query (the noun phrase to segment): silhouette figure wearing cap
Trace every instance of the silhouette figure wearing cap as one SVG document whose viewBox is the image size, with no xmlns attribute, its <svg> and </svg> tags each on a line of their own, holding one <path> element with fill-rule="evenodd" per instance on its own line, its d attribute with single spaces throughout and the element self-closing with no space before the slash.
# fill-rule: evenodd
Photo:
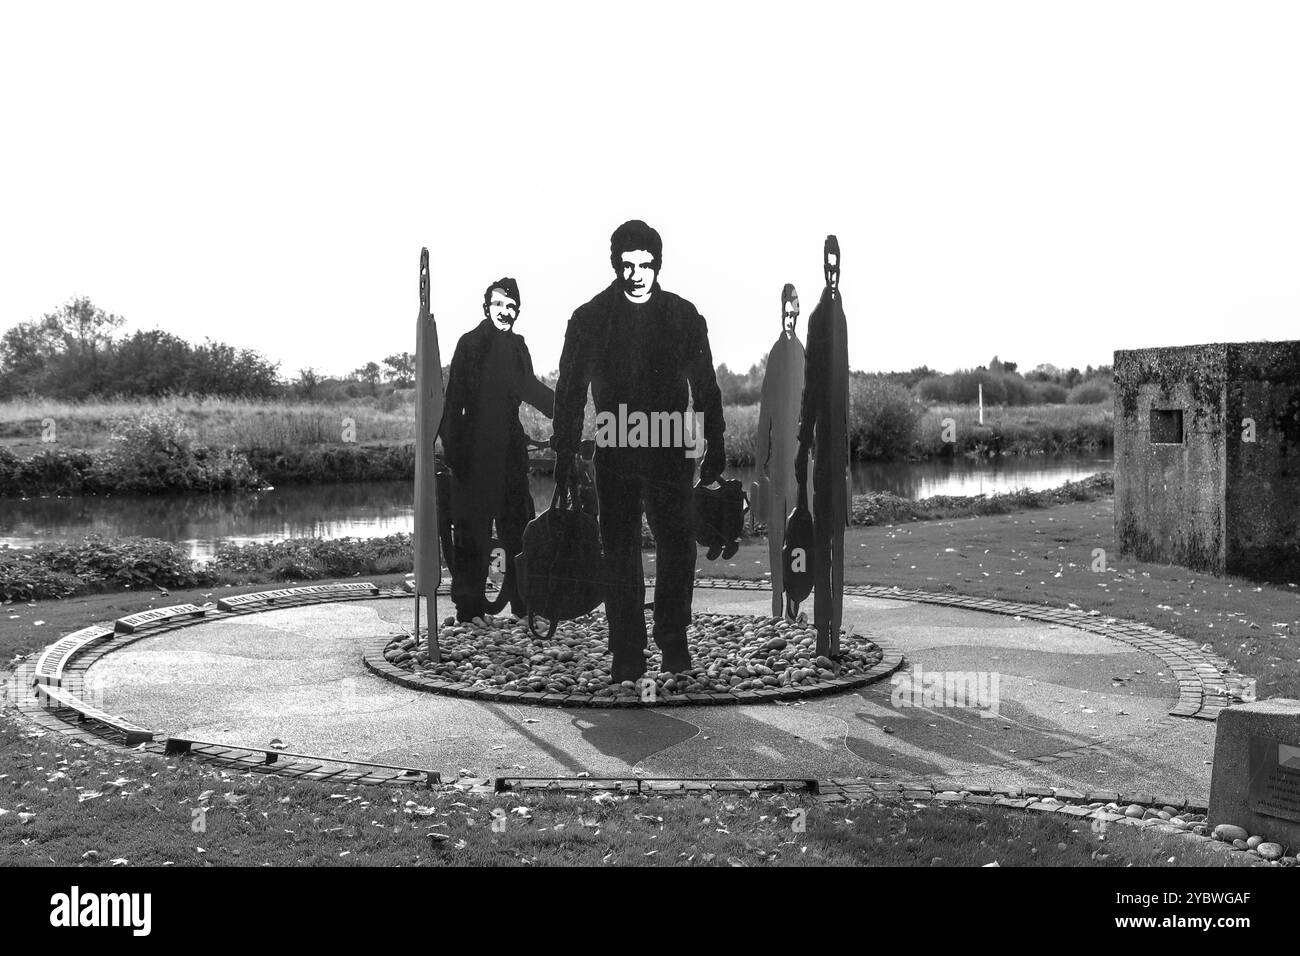
<svg viewBox="0 0 1300 956">
<path fill-rule="evenodd" d="M 484 320 L 458 340 L 449 371 L 442 433 L 447 463 L 451 471 L 451 505 L 453 530 L 452 593 L 458 620 L 467 621 L 499 608 L 488 608 L 484 588 L 491 557 L 489 546 L 494 521 L 504 553 L 505 579 L 500 597 L 502 605 L 508 599 L 514 614 L 525 613 L 515 585 L 514 557 L 521 551 L 523 528 L 536 515 L 527 483 L 528 461 L 526 440 L 518 413 L 520 402 L 524 400 L 549 417 L 553 414 L 554 393 L 534 376 L 531 357 L 523 337 L 513 331 L 521 303 L 517 282 L 508 276 L 491 284 L 484 293 Z"/>
<path fill-rule="evenodd" d="M 716 482 L 725 466 L 721 396 L 716 380 L 705 321 L 690 302 L 661 288 L 657 280 L 662 262 L 662 241 L 657 231 L 638 219 L 619 226 L 611 236 L 610 259 L 616 278 L 612 284 L 574 312 L 566 330 L 556 394 L 553 444 L 557 455 L 557 482 L 566 481 L 580 438 L 589 385 L 597 413 L 656 414 L 685 414 L 689 395 L 702 422 L 706 447 L 700 469 L 701 483 Z M 685 632 L 690 621 L 696 546 L 692 524 L 692 482 L 696 460 L 680 445 L 603 444 L 598 430 L 594 461 L 605 572 L 606 605 L 614 682 L 638 679 L 645 671 L 646 632 L 641 537 L 643 511 L 656 542 L 656 585 L 653 635 L 666 671 L 682 671 L 692 666 Z"/>
<path fill-rule="evenodd" d="M 843 541 L 849 514 L 849 442 L 848 435 L 849 375 L 846 320 L 839 288 L 840 250 L 837 238 L 831 234 L 825 239 L 823 260 L 825 285 L 819 302 L 811 314 L 808 325 L 804 385 L 799 428 L 799 445 L 795 464 L 796 478 L 801 484 L 806 482 L 809 452 L 813 457 L 812 503 L 814 540 L 810 559 L 814 576 L 814 620 L 817 632 L 817 650 L 820 655 L 838 654 L 843 592 Z"/>
</svg>

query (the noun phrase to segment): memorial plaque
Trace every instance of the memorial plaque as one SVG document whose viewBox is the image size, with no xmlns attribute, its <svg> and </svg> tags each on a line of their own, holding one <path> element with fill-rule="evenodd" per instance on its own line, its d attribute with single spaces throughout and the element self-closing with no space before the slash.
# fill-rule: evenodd
<svg viewBox="0 0 1300 956">
<path fill-rule="evenodd" d="M 218 611 L 230 611 L 249 606 L 268 602 L 263 592 L 257 592 L 221 598 L 217 602 Z"/>
<path fill-rule="evenodd" d="M 378 586 L 368 582 L 349 582 L 301 587 L 290 589 L 293 594 L 301 595 L 326 594 L 324 595 L 363 593 L 378 594 L 380 590 Z"/>
<path fill-rule="evenodd" d="M 319 596 L 341 596 L 362 593 L 377 595 L 380 591 L 379 587 L 370 582 L 349 582 L 336 584 L 318 585 L 251 593 L 220 599 L 217 603 L 218 609 L 228 611 L 258 604 L 273 603 L 277 600 Z"/>
<path fill-rule="evenodd" d="M 115 630 L 119 633 L 133 633 L 140 628 L 182 617 L 200 617 L 207 613 L 208 608 L 189 604 L 155 609 L 124 617 L 115 621 Z"/>
<path fill-rule="evenodd" d="M 80 650 L 90 645 L 113 636 L 113 630 L 100 626 L 90 626 L 66 635 L 48 648 L 38 660 L 34 676 L 35 682 L 44 684 L 61 683 L 62 667 Z"/>
<path fill-rule="evenodd" d="M 1260 735 L 1252 735 L 1250 739 L 1248 806 L 1258 813 L 1293 821 L 1300 821 L 1300 741 L 1288 743 Z"/>
</svg>

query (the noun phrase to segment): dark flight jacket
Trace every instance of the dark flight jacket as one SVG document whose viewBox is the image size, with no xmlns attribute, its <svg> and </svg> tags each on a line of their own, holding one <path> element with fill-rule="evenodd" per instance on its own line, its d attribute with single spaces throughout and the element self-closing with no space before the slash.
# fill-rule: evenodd
<svg viewBox="0 0 1300 956">
<path fill-rule="evenodd" d="M 628 412 L 675 412 L 684 415 L 691 397 L 694 412 L 700 414 L 707 447 L 703 457 L 720 471 L 725 464 L 723 438 L 725 428 L 720 390 L 717 384 L 705 322 L 692 303 L 655 285 L 649 301 L 640 307 L 630 304 L 616 281 L 574 312 L 566 330 L 555 399 L 554 446 L 561 461 L 578 450 L 589 384 L 597 414 L 608 412 L 618 417 L 620 404 L 626 404 Z M 685 453 L 679 448 L 596 448 L 596 462 L 614 462 L 618 470 L 656 477 L 681 475 Z"/>
</svg>

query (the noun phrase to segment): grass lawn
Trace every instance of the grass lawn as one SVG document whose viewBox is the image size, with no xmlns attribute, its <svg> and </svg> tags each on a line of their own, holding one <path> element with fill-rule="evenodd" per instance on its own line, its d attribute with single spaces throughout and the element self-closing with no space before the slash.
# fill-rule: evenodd
<svg viewBox="0 0 1300 956">
<path fill-rule="evenodd" d="M 999 865 L 1086 866 L 1241 865 L 1189 843 L 1121 826 L 1095 834 L 1088 823 L 1058 815 L 936 803 L 819 804 L 809 796 L 710 794 L 689 797 L 590 795 L 470 795 L 458 791 L 328 785 L 222 772 L 172 758 L 109 752 L 20 726 L 0 715 L 0 866 L 411 865 L 646 865 L 783 866 L 859 865 L 980 866 L 997 861 Z M 804 833 L 794 830 L 799 810 L 803 811 Z M 496 818 L 505 820 L 501 833 L 492 829 Z"/>
</svg>

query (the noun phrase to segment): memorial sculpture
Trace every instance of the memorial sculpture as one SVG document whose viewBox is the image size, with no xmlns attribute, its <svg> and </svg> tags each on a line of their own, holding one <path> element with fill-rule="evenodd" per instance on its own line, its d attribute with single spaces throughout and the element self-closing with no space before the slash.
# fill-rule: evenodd
<svg viewBox="0 0 1300 956">
<path fill-rule="evenodd" d="M 843 598 L 844 536 L 849 517 L 849 374 L 846 319 L 839 289 L 840 251 L 837 238 L 830 234 L 824 242 L 823 259 L 825 286 L 808 322 L 805 369 L 794 476 L 801 486 L 807 481 L 808 457 L 813 456 L 812 496 L 813 540 L 809 561 L 814 577 L 814 621 L 817 632 L 817 653 L 828 656 L 838 654 Z"/>
<path fill-rule="evenodd" d="M 418 642 L 420 631 L 420 602 L 422 594 L 427 598 L 430 610 L 427 646 L 427 658 L 434 663 L 441 661 L 438 638 L 437 593 L 441 578 L 439 511 L 443 498 L 436 475 L 434 448 L 444 411 L 444 391 L 436 323 L 430 309 L 430 271 L 428 249 L 423 248 L 420 255 L 419 274 L 419 308 L 416 338 L 416 434 L 414 506 L 415 513 L 414 554 L 414 636 Z"/>
<path fill-rule="evenodd" d="M 781 293 L 782 331 L 767 358 L 756 437 L 756 461 L 760 473 L 752 494 L 754 511 L 767 526 L 769 560 L 772 577 L 772 613 L 779 618 L 784 613 L 793 618 L 797 612 L 798 600 L 787 600 L 782 561 L 785 521 L 794 503 L 796 488 L 795 467 L 800 403 L 804 388 L 805 350 L 796 333 L 799 314 L 799 300 L 794 285 L 787 283 Z"/>
<path fill-rule="evenodd" d="M 515 557 L 521 550 L 523 529 L 536 513 L 529 490 L 527 441 L 519 416 L 519 404 L 524 400 L 550 418 L 553 412 L 554 392 L 534 375 L 531 357 L 524 339 L 513 330 L 522 304 L 516 280 L 506 277 L 490 284 L 484 293 L 483 320 L 459 339 L 449 370 L 442 434 L 447 464 L 450 470 L 453 551 L 451 592 L 459 622 L 499 611 L 508 603 L 516 615 L 526 613 L 516 584 Z M 494 524 L 504 563 L 504 581 L 496 601 L 489 603 L 484 591 L 491 558 Z"/>
<path fill-rule="evenodd" d="M 566 330 L 555 397 L 554 439 L 557 485 L 567 484 L 579 445 L 589 385 L 598 417 L 594 463 L 605 568 L 605 598 L 614 682 L 639 679 L 646 671 L 645 589 L 641 553 L 643 512 L 655 539 L 657 576 L 653 615 L 653 638 L 661 651 L 664 671 L 682 671 L 692 666 L 685 633 L 690 622 L 696 550 L 691 514 L 694 469 L 702 450 L 699 479 L 706 485 L 718 480 L 725 465 L 721 395 L 716 381 L 706 322 L 689 301 L 661 288 L 658 279 L 662 264 L 662 241 L 657 231 L 638 219 L 621 224 L 611 236 L 610 259 L 615 281 L 573 313 Z M 688 396 L 693 402 L 695 418 L 687 421 Z M 599 427 L 602 418 L 620 427 Z M 621 427 L 635 418 L 635 427 Z M 701 428 L 705 446 L 698 444 Z"/>
</svg>

